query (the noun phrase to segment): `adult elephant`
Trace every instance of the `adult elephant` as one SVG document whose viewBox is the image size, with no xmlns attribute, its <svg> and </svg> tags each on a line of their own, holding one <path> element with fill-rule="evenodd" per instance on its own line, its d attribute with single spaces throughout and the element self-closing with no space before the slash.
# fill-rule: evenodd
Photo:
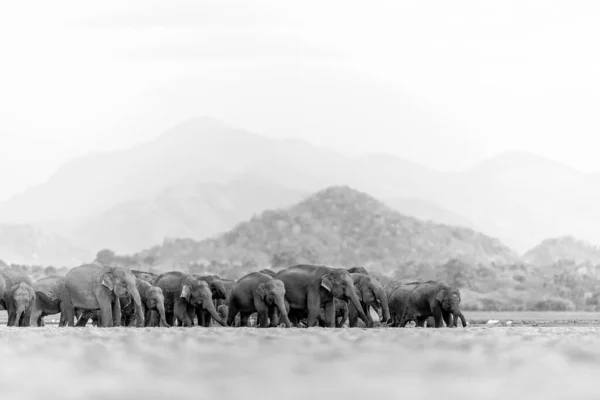
<svg viewBox="0 0 600 400">
<path fill-rule="evenodd" d="M 285 297 L 286 291 L 284 283 L 280 280 L 259 272 L 253 272 L 239 279 L 234 286 L 231 295 L 229 299 L 227 325 L 231 327 L 238 313 L 240 313 L 240 326 L 248 326 L 249 317 L 256 312 L 257 316 L 258 326 L 262 328 L 278 326 L 279 316 L 288 328 L 292 326 L 288 318 L 285 303 Z M 279 315 L 275 314 L 279 311 Z"/>
<path fill-rule="evenodd" d="M 201 306 L 210 313 L 213 319 L 224 327 L 226 322 L 222 320 L 218 314 L 212 299 L 212 293 L 206 281 L 198 280 L 191 275 L 176 271 L 160 274 L 155 283 L 162 291 L 165 298 L 165 308 L 166 322 L 173 327 L 175 317 L 180 322 L 182 326 L 193 326 L 193 320 L 196 306 Z"/>
<path fill-rule="evenodd" d="M 65 322 L 61 312 L 61 299 L 64 286 L 64 277 L 57 275 L 49 275 L 34 282 L 33 286 L 36 296 L 31 317 L 31 325 L 40 327 L 45 325 L 43 319 L 45 316 L 57 314 L 61 313 L 61 316 L 59 322 L 59 326 L 64 326 Z"/>
<path fill-rule="evenodd" d="M 352 273 L 351 275 L 363 311 L 367 319 L 362 321 L 367 325 L 374 324 L 368 307 L 373 307 L 381 317 L 381 324 L 387 324 L 390 319 L 390 314 L 387 296 L 381 283 L 373 277 L 359 273 Z M 349 322 L 349 327 L 356 327 L 358 323 L 358 314 L 356 309 L 353 304 L 348 304 Z"/>
<path fill-rule="evenodd" d="M 216 300 L 224 300 L 227 296 L 227 291 L 225 286 L 223 282 L 219 276 L 215 275 L 207 275 L 203 276 L 194 274 L 192 276 L 199 280 L 206 282 L 211 290 L 213 302 L 216 307 Z M 211 316 L 210 312 L 206 310 L 203 306 L 198 306 L 195 308 L 195 312 L 199 326 L 209 327 L 211 323 Z"/>
<path fill-rule="evenodd" d="M 135 277 L 129 270 L 122 267 L 112 267 L 93 264 L 86 264 L 72 269 L 66 274 L 62 300 L 62 306 L 68 326 L 73 326 L 75 309 L 87 310 L 89 311 L 100 310 L 99 326 L 108 327 L 115 325 L 120 325 L 121 317 L 121 311 L 120 298 L 131 296 L 135 304 L 140 326 L 144 326 L 144 315 L 140 296 L 137 286 Z"/>
<path fill-rule="evenodd" d="M 148 327 L 152 325 L 151 313 L 154 312 L 158 313 L 159 326 L 170 328 L 170 326 L 166 321 L 165 317 L 164 296 L 161 288 L 152 285 L 148 282 L 142 279 L 136 278 L 136 285 L 141 298 L 142 308 L 144 315 L 145 326 Z M 128 302 L 123 305 L 123 299 L 121 299 L 122 311 L 122 317 L 121 324 L 124 326 L 132 326 L 137 320 L 138 322 L 135 304 L 129 295 Z"/>
<path fill-rule="evenodd" d="M 283 281 L 286 290 L 285 298 L 289 305 L 290 311 L 297 315 L 306 312 L 308 327 L 313 327 L 317 325 L 319 314 L 323 306 L 325 315 L 328 327 L 333 327 L 335 323 L 335 306 L 333 298 L 353 303 L 362 319 L 367 320 L 355 290 L 353 281 L 347 270 L 342 268 L 330 268 L 325 266 L 307 265 L 297 265 L 282 270 L 277 273 L 275 278 Z"/>
<path fill-rule="evenodd" d="M 403 284 L 396 281 L 391 281 L 384 287 L 387 295 L 394 326 L 404 327 L 406 323 L 412 320 L 416 321 L 418 326 L 423 326 L 424 323 L 431 315 L 434 319 L 434 324 L 436 328 L 442 327 L 443 320 L 449 328 L 454 326 L 450 314 L 461 315 L 460 304 L 461 299 L 459 290 L 451 287 L 439 281 L 434 281 L 414 282 Z"/>
<path fill-rule="evenodd" d="M 5 296 L 5 303 L 7 307 L 8 315 L 8 319 L 7 326 L 17 326 L 21 327 L 26 326 L 30 326 L 31 316 L 32 311 L 36 296 L 33 287 L 24 282 L 20 282 L 12 287 Z"/>
</svg>

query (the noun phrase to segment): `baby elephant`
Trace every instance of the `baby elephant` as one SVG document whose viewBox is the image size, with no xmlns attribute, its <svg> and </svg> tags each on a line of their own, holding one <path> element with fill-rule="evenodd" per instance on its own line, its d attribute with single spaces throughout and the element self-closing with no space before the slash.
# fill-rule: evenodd
<svg viewBox="0 0 600 400">
<path fill-rule="evenodd" d="M 255 312 L 258 314 L 258 321 L 257 325 L 262 328 L 271 327 L 277 327 L 280 314 L 287 328 L 292 327 L 288 317 L 284 299 L 285 295 L 285 287 L 282 281 L 274 278 L 269 275 L 258 272 L 253 272 L 243 277 L 237 281 L 233 287 L 229 300 L 227 322 L 227 326 L 232 326 L 236 316 L 239 311 L 241 317 L 240 326 L 248 326 L 249 317 Z"/>
<path fill-rule="evenodd" d="M 22 282 L 13 286 L 10 290 L 7 297 L 5 297 L 7 305 L 8 315 L 8 321 L 7 326 L 20 326 L 18 327 L 30 326 L 31 316 L 36 296 L 34 289 L 26 283 Z"/>
</svg>

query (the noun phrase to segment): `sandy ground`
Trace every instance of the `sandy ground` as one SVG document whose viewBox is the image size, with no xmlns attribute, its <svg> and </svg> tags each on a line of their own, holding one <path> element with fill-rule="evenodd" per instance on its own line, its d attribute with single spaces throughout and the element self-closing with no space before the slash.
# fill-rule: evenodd
<svg viewBox="0 0 600 400">
<path fill-rule="evenodd" d="M 1 391 L 3 398 L 26 399 L 155 399 L 307 399 L 343 398 L 348 399 L 384 398 L 397 399 L 410 396 L 420 399 L 456 398 L 467 399 L 585 399 L 600 398 L 600 326 L 580 327 L 477 327 L 450 329 L 353 329 L 155 328 L 8 328 L 0 327 Z"/>
</svg>

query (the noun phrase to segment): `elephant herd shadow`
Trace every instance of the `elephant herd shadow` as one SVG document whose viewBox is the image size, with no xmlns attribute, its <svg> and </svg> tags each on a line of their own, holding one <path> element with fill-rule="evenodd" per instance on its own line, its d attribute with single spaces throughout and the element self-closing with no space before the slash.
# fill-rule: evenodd
<svg viewBox="0 0 600 400">
<path fill-rule="evenodd" d="M 98 327 L 122 326 L 127 327 L 221 326 L 236 327 L 331 327 L 405 327 L 410 321 L 421 327 L 456 327 L 459 319 L 464 327 L 468 325 L 460 308 L 461 299 L 459 290 L 438 281 L 421 281 L 411 282 L 391 281 L 383 285 L 363 267 L 357 267 L 348 269 L 306 264 L 297 265 L 275 271 L 268 269 L 252 272 L 236 280 L 223 279 L 216 275 L 201 275 L 172 271 L 160 274 L 92 263 L 73 268 L 65 276 L 51 275 L 32 282 L 30 278 L 12 270 L 0 270 L 0 307 L 8 311 L 8 326 L 45 326 L 44 317 L 60 313 L 58 327 L 84 327 L 89 322 Z"/>
</svg>

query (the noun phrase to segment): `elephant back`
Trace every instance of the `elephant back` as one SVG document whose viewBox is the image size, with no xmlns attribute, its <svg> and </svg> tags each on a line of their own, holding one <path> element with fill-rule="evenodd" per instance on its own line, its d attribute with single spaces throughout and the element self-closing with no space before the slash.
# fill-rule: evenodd
<svg viewBox="0 0 600 400">
<path fill-rule="evenodd" d="M 61 302 L 62 292 L 64 288 L 64 277 L 57 275 L 51 275 L 37 280 L 32 286 L 36 294 L 36 303 L 43 304 L 45 308 L 49 308 L 51 309 L 58 308 Z"/>
<path fill-rule="evenodd" d="M 158 277 L 158 275 L 147 271 L 131 270 L 132 274 L 138 279 L 141 279 L 153 285 Z"/>
</svg>

